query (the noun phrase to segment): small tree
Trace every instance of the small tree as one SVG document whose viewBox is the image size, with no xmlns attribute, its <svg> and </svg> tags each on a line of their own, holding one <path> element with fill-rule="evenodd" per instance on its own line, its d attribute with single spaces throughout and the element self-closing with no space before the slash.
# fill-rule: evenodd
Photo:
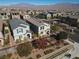
<svg viewBox="0 0 79 59">
<path fill-rule="evenodd" d="M 56 25 L 52 26 L 51 27 L 51 28 L 54 32 L 59 31 L 60 27 Z"/>
<path fill-rule="evenodd" d="M 61 32 L 57 34 L 56 39 L 59 40 L 63 39 L 67 39 L 68 34 L 65 32 Z"/>
<path fill-rule="evenodd" d="M 32 49 L 32 47 L 31 43 L 28 42 L 18 45 L 16 49 L 17 49 L 17 54 L 18 52 L 19 56 L 24 57 L 22 56 L 27 56 L 31 53 Z"/>
<path fill-rule="evenodd" d="M 63 39 L 67 39 L 68 35 L 66 32 L 61 32 L 59 33 L 58 33 L 56 37 L 57 43 L 61 43 L 59 42 L 63 41 Z"/>
<path fill-rule="evenodd" d="M 42 19 L 47 19 L 47 16 L 46 15 L 41 13 L 42 14 L 39 14 L 35 17 Z"/>
</svg>

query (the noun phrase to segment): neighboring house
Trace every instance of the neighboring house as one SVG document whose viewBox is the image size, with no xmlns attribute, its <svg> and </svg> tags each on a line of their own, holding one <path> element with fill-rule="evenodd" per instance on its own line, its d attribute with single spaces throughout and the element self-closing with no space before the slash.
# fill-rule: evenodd
<svg viewBox="0 0 79 59">
<path fill-rule="evenodd" d="M 15 18 L 20 19 L 19 11 L 11 11 L 10 14 L 10 18 L 15 19 Z"/>
<path fill-rule="evenodd" d="M 31 18 L 30 15 L 29 15 L 25 13 L 21 13 L 20 16 L 21 19 L 27 19 Z"/>
<path fill-rule="evenodd" d="M 69 17 L 73 19 L 74 19 L 78 20 L 75 22 L 79 22 L 79 16 L 74 15 L 76 16 L 70 15 L 63 15 L 63 17 Z"/>
<path fill-rule="evenodd" d="M 41 13 L 43 13 L 43 11 L 41 10 L 36 10 L 35 12 L 37 15 Z"/>
<path fill-rule="evenodd" d="M 30 15 L 23 15 L 23 19 L 27 19 L 31 18 Z"/>
<path fill-rule="evenodd" d="M 3 32 L 3 21 L 0 21 L 0 46 L 4 45 L 4 41 Z"/>
<path fill-rule="evenodd" d="M 50 25 L 49 24 L 44 22 L 40 19 L 31 18 L 29 19 L 25 19 L 27 23 L 28 22 L 30 25 L 30 27 L 33 32 L 39 36 L 48 35 L 50 35 Z"/>
<path fill-rule="evenodd" d="M 53 17 L 56 17 L 61 16 L 62 17 L 64 13 L 62 12 L 55 12 L 57 13 L 53 13 Z"/>
<path fill-rule="evenodd" d="M 51 19 L 51 17 L 52 17 L 50 13 L 47 13 L 47 19 Z"/>
<path fill-rule="evenodd" d="M 2 15 L 4 16 L 0 15 L 0 19 L 4 20 L 8 20 L 10 18 L 6 15 Z"/>
<path fill-rule="evenodd" d="M 31 39 L 32 37 L 32 33 L 31 35 L 29 24 L 24 21 L 20 19 L 13 19 L 9 21 L 10 26 L 11 28 L 12 34 L 16 42 L 17 38 L 18 39 L 24 40 L 26 38 L 27 40 L 27 38 Z"/>
<path fill-rule="evenodd" d="M 6 12 L 2 11 L 0 11 L 0 19 L 3 20 L 8 20 L 9 18 L 9 17 Z"/>
<path fill-rule="evenodd" d="M 20 18 L 23 19 L 29 19 L 30 17 L 29 13 L 28 15 L 26 11 L 20 11 Z"/>
<path fill-rule="evenodd" d="M 32 10 L 30 10 L 27 14 L 31 15 L 32 13 L 34 16 L 34 11 Z"/>
<path fill-rule="evenodd" d="M 47 13 L 41 13 L 46 16 L 46 19 L 51 19 L 52 15 L 50 13 L 46 12 Z"/>
</svg>

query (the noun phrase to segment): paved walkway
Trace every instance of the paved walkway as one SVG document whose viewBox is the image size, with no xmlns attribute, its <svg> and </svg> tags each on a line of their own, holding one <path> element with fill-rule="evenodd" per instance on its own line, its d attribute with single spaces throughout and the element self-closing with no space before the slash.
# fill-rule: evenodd
<svg viewBox="0 0 79 59">
<path fill-rule="evenodd" d="M 79 57 L 79 44 L 75 42 L 74 45 L 74 50 L 71 54 L 71 56 L 72 54 L 71 59 L 75 57 Z"/>
<path fill-rule="evenodd" d="M 71 58 L 70 59 L 74 58 L 75 57 L 79 57 L 79 43 L 75 42 L 76 43 L 69 42 L 71 41 L 65 40 L 68 42 L 72 44 L 73 44 L 74 48 L 74 50 L 75 51 L 71 52 Z"/>
</svg>

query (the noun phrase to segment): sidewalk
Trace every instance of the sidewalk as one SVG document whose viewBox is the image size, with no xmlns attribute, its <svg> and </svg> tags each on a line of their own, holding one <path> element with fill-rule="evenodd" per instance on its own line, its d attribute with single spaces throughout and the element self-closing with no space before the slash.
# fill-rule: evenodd
<svg viewBox="0 0 79 59">
<path fill-rule="evenodd" d="M 69 42 L 71 41 L 65 40 L 74 46 L 74 50 L 75 51 L 71 52 L 71 58 L 70 59 L 74 58 L 75 57 L 79 57 L 79 43 L 75 42 L 76 43 Z"/>
</svg>

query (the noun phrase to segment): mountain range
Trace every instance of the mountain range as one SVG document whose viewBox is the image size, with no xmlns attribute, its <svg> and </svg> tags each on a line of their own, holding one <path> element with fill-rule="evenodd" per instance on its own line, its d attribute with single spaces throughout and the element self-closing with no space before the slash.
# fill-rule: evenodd
<svg viewBox="0 0 79 59">
<path fill-rule="evenodd" d="M 63 10 L 67 9 L 70 10 L 68 9 L 78 10 L 79 8 L 79 4 L 67 3 L 62 3 L 50 5 L 34 5 L 25 3 L 21 3 L 19 4 L 15 4 L 7 6 L 0 6 L 2 8 L 6 7 L 7 8 L 20 8 L 33 9 L 44 9 L 51 10 L 49 9 L 55 10 L 60 9 L 58 10 Z"/>
</svg>

